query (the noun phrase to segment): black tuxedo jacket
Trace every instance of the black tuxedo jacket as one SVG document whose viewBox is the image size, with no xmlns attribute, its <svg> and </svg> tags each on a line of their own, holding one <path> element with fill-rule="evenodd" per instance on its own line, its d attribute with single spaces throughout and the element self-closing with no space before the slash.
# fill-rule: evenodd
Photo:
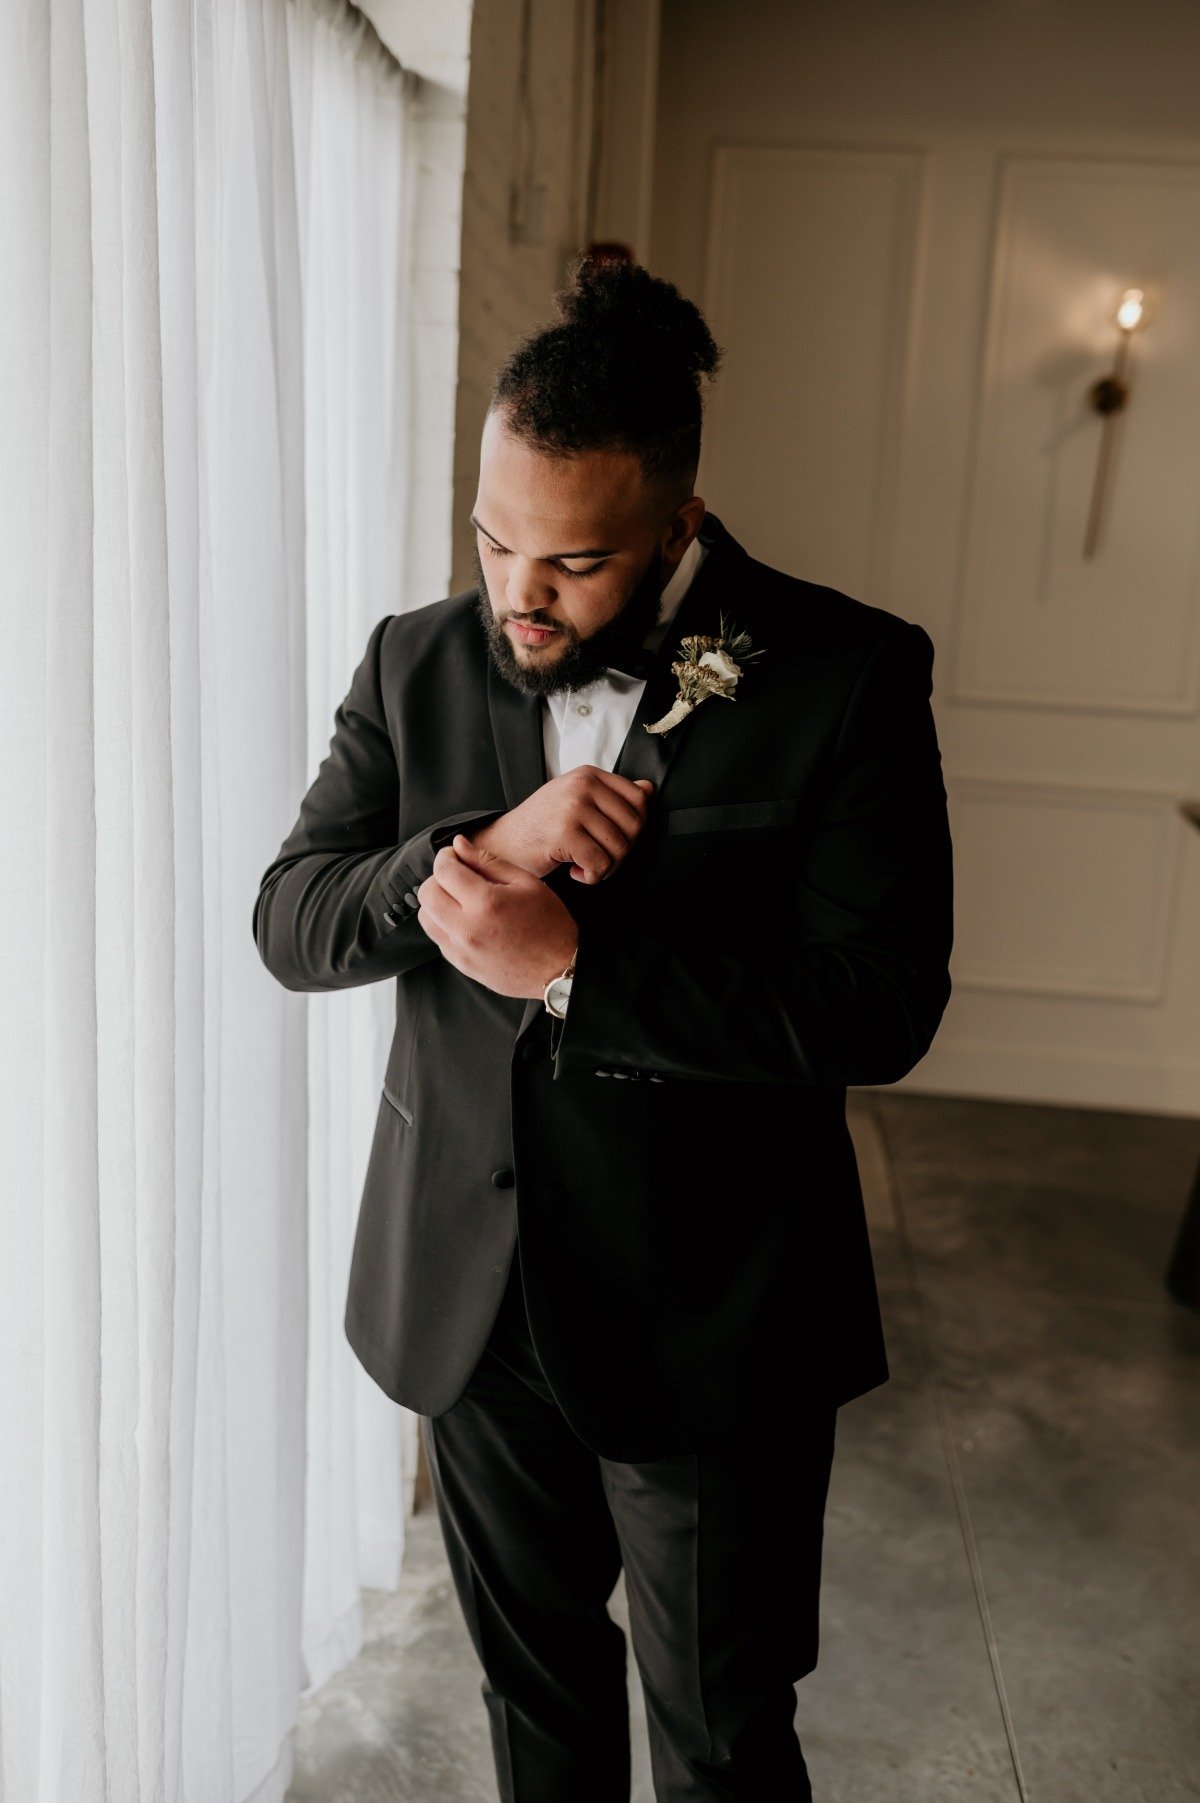
<svg viewBox="0 0 1200 1803">
<path fill-rule="evenodd" d="M 579 922 L 579 952 L 567 1019 L 559 1024 L 537 1001 L 501 997 L 455 970 L 417 922 L 415 894 L 442 843 L 518 804 L 546 780 L 539 699 L 519 692 L 492 667 L 471 590 L 377 623 L 337 716 L 329 751 L 256 898 L 253 933 L 266 968 L 289 989 L 313 992 L 395 978 L 397 1014 L 353 1246 L 344 1330 L 363 1367 L 392 1399 L 432 1416 L 455 1404 L 479 1359 L 503 1293 L 518 1229 L 529 1326 L 547 1378 L 570 1425 L 593 1450 L 617 1460 L 647 1460 L 711 1444 L 765 1412 L 819 1397 L 844 1402 L 887 1380 L 888 1369 L 855 1155 L 845 1120 L 845 1086 L 899 1080 L 928 1050 L 950 994 L 951 842 L 931 698 L 933 642 L 918 624 L 757 562 L 710 511 L 700 531 L 709 548 L 657 656 L 615 769 L 655 781 L 646 824 L 621 866 L 599 885 L 576 884 L 562 866 L 548 878 Z M 676 694 L 671 666 L 683 634 L 717 632 L 721 610 L 761 648 L 730 699 L 710 697 L 665 736 L 645 732 Z"/>
</svg>

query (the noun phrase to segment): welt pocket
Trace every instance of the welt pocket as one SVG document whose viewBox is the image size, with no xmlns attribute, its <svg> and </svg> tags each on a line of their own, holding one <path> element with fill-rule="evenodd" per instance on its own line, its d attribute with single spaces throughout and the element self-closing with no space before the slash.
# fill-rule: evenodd
<svg viewBox="0 0 1200 1803">
<path fill-rule="evenodd" d="M 386 1082 L 382 1087 L 383 1098 L 407 1123 L 411 1124 L 413 1120 L 412 1112 L 394 1093 Z"/>
<path fill-rule="evenodd" d="M 791 825 L 797 817 L 799 802 L 794 798 L 774 798 L 768 800 L 714 804 L 669 810 L 667 814 L 667 835 Z"/>
</svg>

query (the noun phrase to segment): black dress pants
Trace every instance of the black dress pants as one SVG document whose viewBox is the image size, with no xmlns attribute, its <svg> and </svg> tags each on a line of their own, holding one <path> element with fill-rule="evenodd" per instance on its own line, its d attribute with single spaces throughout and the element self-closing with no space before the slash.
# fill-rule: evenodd
<svg viewBox="0 0 1200 1803">
<path fill-rule="evenodd" d="M 657 1803 L 804 1803 L 813 1796 L 795 1727 L 796 1681 L 816 1666 L 822 1529 L 836 1427 L 836 1405 L 802 1405 L 722 1446 L 643 1463 L 612 1462 L 589 1449 L 568 1425 L 552 1396 L 529 1336 L 517 1251 L 494 1331 L 464 1394 L 449 1411 L 420 1421 L 446 1552 L 463 1615 L 485 1675 L 482 1683 L 502 1803 L 627 1803 L 631 1789 L 625 1635 L 605 1608 L 624 1566 L 632 1642 L 646 1702 L 652 1773 Z"/>
</svg>

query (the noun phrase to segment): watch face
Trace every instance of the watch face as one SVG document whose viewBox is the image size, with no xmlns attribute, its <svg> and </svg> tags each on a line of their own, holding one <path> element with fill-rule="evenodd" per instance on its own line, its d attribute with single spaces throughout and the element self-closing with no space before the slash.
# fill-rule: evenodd
<svg viewBox="0 0 1200 1803">
<path fill-rule="evenodd" d="M 555 978 L 547 987 L 546 998 L 550 1010 L 557 1013 L 564 1011 L 570 995 L 572 978 Z"/>
</svg>

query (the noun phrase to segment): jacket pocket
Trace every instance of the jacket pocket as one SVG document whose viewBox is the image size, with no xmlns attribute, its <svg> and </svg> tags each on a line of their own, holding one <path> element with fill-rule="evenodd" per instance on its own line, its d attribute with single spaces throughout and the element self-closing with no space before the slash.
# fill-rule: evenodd
<svg viewBox="0 0 1200 1803">
<path fill-rule="evenodd" d="M 410 1125 L 413 1121 L 413 1115 L 410 1109 L 400 1100 L 387 1083 L 382 1086 L 383 1099 Z"/>
<path fill-rule="evenodd" d="M 705 805 L 669 810 L 667 814 L 667 831 L 670 835 L 790 825 L 796 820 L 800 804 L 796 798 L 784 798 Z"/>
</svg>

